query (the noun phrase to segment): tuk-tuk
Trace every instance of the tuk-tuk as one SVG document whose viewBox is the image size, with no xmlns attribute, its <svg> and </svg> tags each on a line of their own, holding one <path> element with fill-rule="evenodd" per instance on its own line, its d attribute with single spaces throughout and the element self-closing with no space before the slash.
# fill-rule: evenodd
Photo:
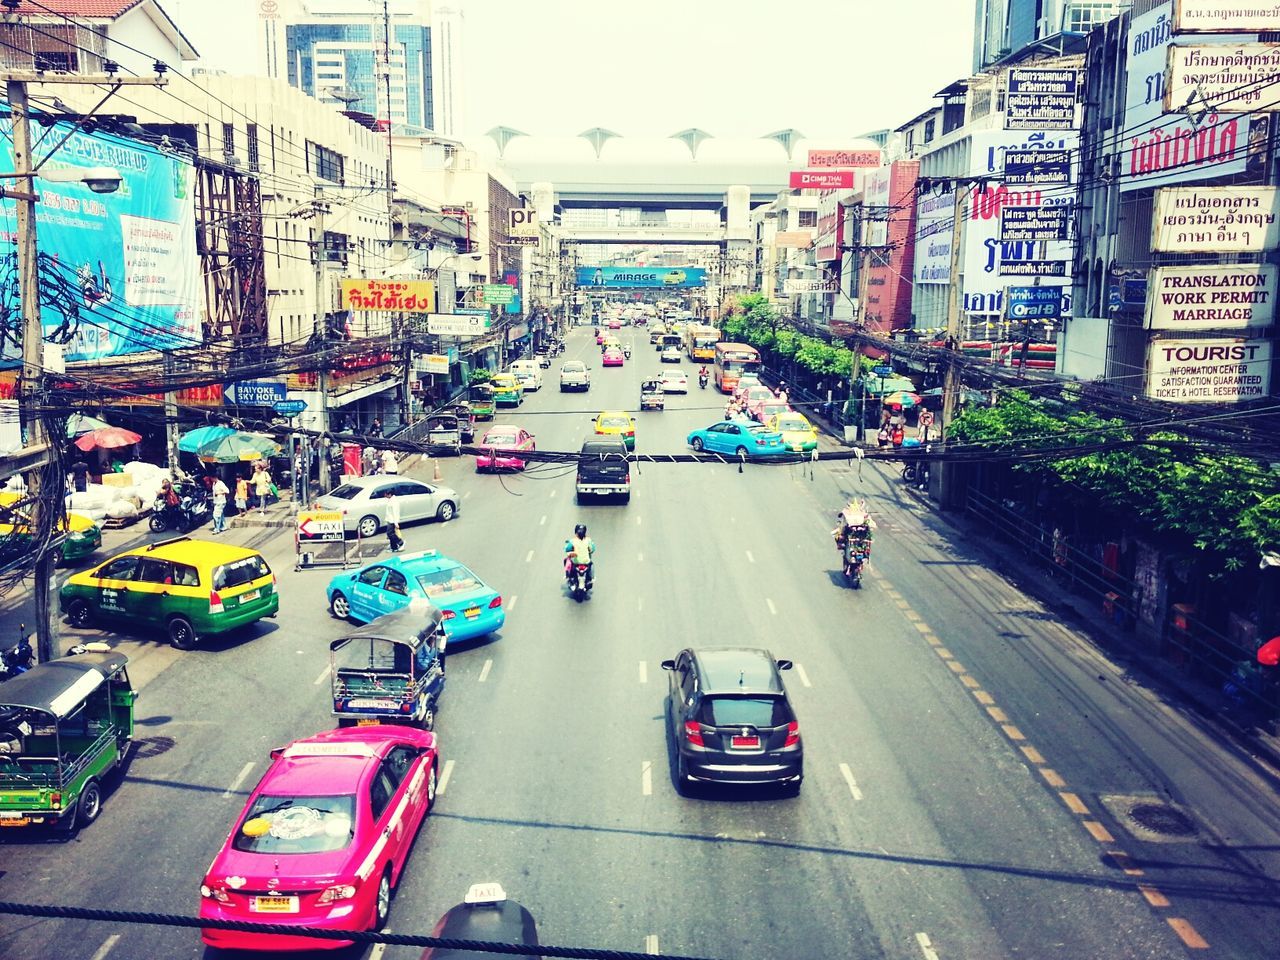
<svg viewBox="0 0 1280 960">
<path fill-rule="evenodd" d="M 385 722 L 417 724 L 428 730 L 432 729 L 439 699 L 445 684 L 444 655 L 446 643 L 441 610 L 420 597 L 401 610 L 378 617 L 360 631 L 330 643 L 330 669 L 333 710 L 340 726 L 365 725 Z"/>
<path fill-rule="evenodd" d="M 461 451 L 462 437 L 459 420 L 457 416 L 451 412 L 438 412 L 427 416 L 428 443 L 433 447 L 451 447 L 455 455 L 460 455 Z"/>
<path fill-rule="evenodd" d="M 465 401 L 457 401 L 446 408 L 448 412 L 452 412 L 458 419 L 462 443 L 469 444 L 474 441 L 474 423 L 471 405 Z"/>
<path fill-rule="evenodd" d="M 493 394 L 487 384 L 476 384 L 469 388 L 469 399 L 471 411 L 475 420 L 480 421 L 493 420 L 496 408 Z"/>
<path fill-rule="evenodd" d="M 126 672 L 127 658 L 118 653 L 95 650 L 42 663 L 0 685 L 0 827 L 51 825 L 70 831 L 89 824 L 100 814 L 103 780 L 124 763 L 133 740 L 135 695 Z"/>
<path fill-rule="evenodd" d="M 665 406 L 665 393 L 663 383 L 660 379 L 649 379 L 641 382 L 640 393 L 640 410 L 663 410 Z"/>
</svg>

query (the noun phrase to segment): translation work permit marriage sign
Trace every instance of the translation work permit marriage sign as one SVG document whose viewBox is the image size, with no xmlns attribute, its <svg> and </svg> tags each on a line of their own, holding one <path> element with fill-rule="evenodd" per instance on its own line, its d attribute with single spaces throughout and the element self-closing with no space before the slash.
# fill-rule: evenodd
<svg viewBox="0 0 1280 960">
<path fill-rule="evenodd" d="M 1149 346 L 1147 396 L 1168 402 L 1189 403 L 1231 403 L 1268 396 L 1272 348 L 1271 341 L 1255 339 L 1215 338 L 1211 339 L 1154 339 Z"/>
</svg>

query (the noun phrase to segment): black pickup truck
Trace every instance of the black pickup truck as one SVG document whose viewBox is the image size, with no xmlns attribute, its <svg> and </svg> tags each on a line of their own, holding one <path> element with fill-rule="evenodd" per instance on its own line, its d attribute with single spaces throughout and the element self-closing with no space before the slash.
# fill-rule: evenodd
<svg viewBox="0 0 1280 960">
<path fill-rule="evenodd" d="M 582 503 L 591 497 L 620 497 L 624 504 L 629 502 L 631 493 L 628 451 L 621 437 L 594 436 L 586 439 L 581 449 L 576 481 L 577 501 Z"/>
</svg>

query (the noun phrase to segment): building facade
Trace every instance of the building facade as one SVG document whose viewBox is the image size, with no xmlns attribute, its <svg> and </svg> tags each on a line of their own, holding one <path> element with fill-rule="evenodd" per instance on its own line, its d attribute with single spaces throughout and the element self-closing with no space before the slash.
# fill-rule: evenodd
<svg viewBox="0 0 1280 960">
<path fill-rule="evenodd" d="M 1009 56 L 1018 54 L 1036 42 L 1064 34 L 1080 35 L 1113 18 L 1131 5 L 1132 0 L 975 0 L 975 26 L 972 69 L 975 74 Z"/>
</svg>

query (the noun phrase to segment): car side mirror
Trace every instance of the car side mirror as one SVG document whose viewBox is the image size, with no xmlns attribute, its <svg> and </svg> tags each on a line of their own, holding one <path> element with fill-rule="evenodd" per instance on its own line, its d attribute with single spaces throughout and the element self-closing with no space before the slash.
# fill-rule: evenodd
<svg viewBox="0 0 1280 960">
<path fill-rule="evenodd" d="M 660 666 L 663 670 L 674 671 L 675 667 L 675 663 L 674 659 L 669 659 L 661 661 Z"/>
<path fill-rule="evenodd" d="M 789 670 L 793 668 L 793 661 L 786 659 L 780 659 L 775 662 L 779 670 Z"/>
</svg>

